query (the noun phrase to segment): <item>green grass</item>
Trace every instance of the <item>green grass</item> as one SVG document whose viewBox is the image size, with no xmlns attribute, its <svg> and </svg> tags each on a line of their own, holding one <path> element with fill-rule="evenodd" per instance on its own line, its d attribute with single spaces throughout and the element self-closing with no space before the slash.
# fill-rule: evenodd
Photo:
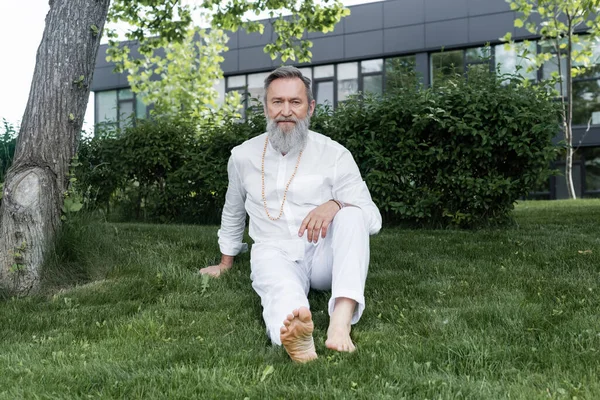
<svg viewBox="0 0 600 400">
<path fill-rule="evenodd" d="M 371 266 L 366 289 L 367 307 L 362 319 L 352 332 L 358 351 L 353 354 L 340 354 L 325 349 L 327 293 L 311 293 L 310 298 L 315 318 L 318 360 L 305 366 L 291 363 L 282 349 L 270 346 L 261 317 L 260 301 L 250 287 L 248 254 L 239 257 L 233 270 L 219 280 L 204 280 L 196 274 L 197 269 L 217 260 L 216 227 L 125 224 L 75 224 L 67 229 L 46 272 L 44 295 L 0 301 L 0 399 L 128 398 L 224 398 L 243 399 L 282 398 L 497 399 L 600 398 L 600 200 L 575 201 L 525 202 L 516 206 L 514 227 L 474 231 L 385 229 L 372 240 Z M 70 286 L 59 288 L 58 282 L 72 282 Z"/>
</svg>

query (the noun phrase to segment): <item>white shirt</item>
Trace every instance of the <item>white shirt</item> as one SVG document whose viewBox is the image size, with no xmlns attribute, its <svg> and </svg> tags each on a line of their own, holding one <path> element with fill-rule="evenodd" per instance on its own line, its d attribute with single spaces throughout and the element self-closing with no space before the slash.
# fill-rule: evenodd
<svg viewBox="0 0 600 400">
<path fill-rule="evenodd" d="M 234 256 L 247 249 L 247 245 L 242 243 L 245 224 L 246 213 L 250 216 L 249 233 L 255 243 L 267 243 L 287 247 L 291 244 L 297 248 L 302 248 L 307 238 L 299 238 L 298 233 L 301 223 L 310 211 L 331 199 L 335 199 L 361 208 L 370 234 L 375 234 L 379 232 L 382 220 L 378 209 L 373 202 L 367 187 L 350 152 L 338 143 L 325 136 L 309 130 L 306 147 L 301 157 L 296 174 L 289 187 L 283 209 L 283 214 L 279 220 L 273 221 L 267 217 L 262 199 L 261 162 L 267 132 L 253 138 L 234 148 L 228 163 L 229 184 L 222 216 L 221 227 L 218 233 L 221 254 Z M 278 217 L 286 186 L 295 168 L 298 158 L 298 151 L 290 152 L 284 156 L 273 148 L 269 142 L 264 160 L 265 178 L 265 195 L 269 212 L 272 217 Z"/>
</svg>

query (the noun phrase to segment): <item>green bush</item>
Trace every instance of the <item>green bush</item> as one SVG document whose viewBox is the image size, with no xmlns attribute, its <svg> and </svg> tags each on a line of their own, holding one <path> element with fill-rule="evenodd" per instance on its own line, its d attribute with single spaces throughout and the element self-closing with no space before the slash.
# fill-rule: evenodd
<svg viewBox="0 0 600 400">
<path fill-rule="evenodd" d="M 472 227 L 506 222 L 515 201 L 526 195 L 549 175 L 555 151 L 551 141 L 558 128 L 558 110 L 544 88 L 526 87 L 507 77 L 497 77 L 492 73 L 472 71 L 467 79 L 457 77 L 431 89 L 419 89 L 414 79 L 397 82 L 412 82 L 405 87 L 396 87 L 383 97 L 357 96 L 343 103 L 335 111 L 328 107 L 318 107 L 312 119 L 312 129 L 330 136 L 352 152 L 373 197 L 387 222 L 404 222 L 433 226 Z M 82 190 L 91 195 L 97 206 L 112 207 L 120 220 L 135 220 L 218 223 L 227 187 L 227 162 L 232 148 L 246 140 L 265 131 L 265 120 L 261 110 L 249 111 L 246 122 L 231 120 L 219 125 L 206 121 L 195 125 L 188 121 L 166 118 L 141 123 L 116 135 L 100 135 L 82 144 L 79 154 L 81 169 L 77 173 Z"/>
<path fill-rule="evenodd" d="M 4 182 L 4 177 L 8 169 L 12 163 L 13 158 L 16 145 L 16 139 L 17 133 L 16 128 L 5 119 L 3 119 L 0 129 L 0 182 Z"/>
<path fill-rule="evenodd" d="M 426 225 L 472 227 L 506 222 L 515 201 L 528 193 L 541 181 L 548 178 L 550 162 L 555 159 L 555 149 L 551 142 L 558 129 L 558 109 L 544 88 L 524 87 L 515 80 L 498 77 L 493 73 L 472 71 L 468 79 L 460 77 L 446 82 L 443 86 L 422 90 L 397 90 L 382 98 L 375 97 L 355 98 L 342 104 L 333 114 L 328 134 L 352 152 L 369 187 L 374 201 L 388 220 L 402 221 Z"/>
</svg>

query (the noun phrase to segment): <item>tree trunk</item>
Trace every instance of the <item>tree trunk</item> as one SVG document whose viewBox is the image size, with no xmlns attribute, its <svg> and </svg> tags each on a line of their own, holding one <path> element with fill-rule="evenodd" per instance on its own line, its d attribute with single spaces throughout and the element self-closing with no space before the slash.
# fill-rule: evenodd
<svg viewBox="0 0 600 400">
<path fill-rule="evenodd" d="M 67 174 L 70 162 L 75 153 L 88 101 L 94 68 L 102 30 L 107 16 L 110 0 L 50 0 L 50 7 L 42 40 L 38 49 L 35 69 L 29 96 L 17 142 L 13 164 L 6 175 L 2 204 L 0 208 L 0 287 L 20 296 L 38 288 L 40 273 L 48 248 L 53 242 L 59 227 L 64 193 L 67 188 Z"/>
</svg>

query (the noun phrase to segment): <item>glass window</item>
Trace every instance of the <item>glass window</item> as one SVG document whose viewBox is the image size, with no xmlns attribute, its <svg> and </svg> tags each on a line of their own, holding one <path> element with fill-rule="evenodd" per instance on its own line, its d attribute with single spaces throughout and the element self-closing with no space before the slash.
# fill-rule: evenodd
<svg viewBox="0 0 600 400">
<path fill-rule="evenodd" d="M 526 44 L 524 43 L 519 44 L 517 48 L 513 45 L 505 45 L 503 44 L 495 46 L 495 67 L 499 74 L 517 74 L 528 80 L 537 80 L 537 70 L 534 58 L 537 52 L 537 47 L 535 42 L 530 42 Z"/>
<path fill-rule="evenodd" d="M 368 93 L 380 94 L 382 93 L 383 85 L 383 80 L 381 75 L 373 75 L 369 76 L 363 76 L 363 90 L 365 93 L 370 92 Z"/>
<path fill-rule="evenodd" d="M 97 117 L 97 123 L 108 122 L 117 122 L 117 93 L 114 89 L 110 91 L 104 91 L 96 93 Z"/>
<path fill-rule="evenodd" d="M 328 103 L 329 105 L 333 105 L 334 92 L 333 87 L 333 81 L 326 81 L 324 82 L 316 82 L 315 86 L 316 96 L 316 102 L 319 104 L 323 104 Z"/>
<path fill-rule="evenodd" d="M 304 76 L 307 77 L 312 80 L 312 69 L 309 67 L 305 67 L 307 68 L 299 68 L 299 69 Z"/>
<path fill-rule="evenodd" d="M 431 78 L 432 83 L 437 83 L 442 82 L 448 79 L 456 77 L 457 74 L 462 74 L 464 71 L 464 66 L 463 51 L 459 50 L 460 51 L 447 51 L 431 54 L 431 68 L 432 74 Z"/>
<path fill-rule="evenodd" d="M 362 61 L 361 64 L 361 73 L 381 72 L 383 68 L 383 59 L 375 59 L 377 60 L 372 60 Z"/>
<path fill-rule="evenodd" d="M 147 108 L 139 96 L 136 96 L 136 117 L 139 119 L 143 119 L 147 117 Z"/>
<path fill-rule="evenodd" d="M 596 41 L 590 45 L 592 54 L 589 60 L 588 66 L 583 73 L 577 75 L 574 79 L 591 78 L 600 76 L 600 40 L 596 39 Z M 574 51 L 581 51 L 585 45 L 589 45 L 589 39 L 582 35 L 580 35 L 580 43 L 573 43 Z M 572 61 L 574 67 L 583 66 L 585 63 L 576 59 Z"/>
<path fill-rule="evenodd" d="M 213 87 L 217 91 L 218 95 L 216 101 L 217 105 L 221 105 L 224 103 L 225 95 L 225 80 L 223 79 L 218 79 L 220 80 L 216 81 Z"/>
<path fill-rule="evenodd" d="M 125 101 L 119 103 L 119 127 L 122 129 L 132 125 L 134 109 L 134 105 L 133 101 Z"/>
<path fill-rule="evenodd" d="M 540 42 L 541 48 L 542 53 L 552 53 L 554 56 L 550 60 L 545 62 L 542 66 L 543 78 L 545 80 L 554 79 L 558 79 L 559 65 L 559 59 L 556 52 L 555 47 L 551 42 Z M 566 74 L 566 64 L 567 64 L 565 55 L 561 53 L 560 62 L 560 68 L 562 81 L 562 92 L 560 91 L 561 87 L 560 82 L 557 82 L 554 87 L 556 91 L 563 95 L 566 93 L 566 82 L 564 81 Z M 556 78 L 553 78 L 553 75 L 556 75 Z"/>
<path fill-rule="evenodd" d="M 332 65 L 326 65 L 322 66 L 318 66 L 314 67 L 313 73 L 314 75 L 314 79 L 330 78 L 334 76 L 334 66 Z"/>
<path fill-rule="evenodd" d="M 573 82 L 573 124 L 579 125 L 596 124 L 600 124 L 600 80 L 587 80 L 583 81 L 577 81 Z"/>
<path fill-rule="evenodd" d="M 253 105 L 256 98 L 262 105 L 264 94 L 264 81 L 269 74 L 270 73 L 259 73 L 253 74 L 248 75 L 248 97 Z"/>
<path fill-rule="evenodd" d="M 131 89 L 120 89 L 119 92 L 119 100 L 132 100 L 134 97 L 134 95 Z"/>
<path fill-rule="evenodd" d="M 410 86 L 411 87 L 417 87 L 416 63 L 415 56 L 405 56 L 403 57 L 390 58 L 385 60 L 386 90 L 392 90 Z"/>
<path fill-rule="evenodd" d="M 465 54 L 467 62 L 484 62 L 491 58 L 491 51 L 490 47 L 485 46 L 487 47 L 483 47 L 466 49 Z"/>
<path fill-rule="evenodd" d="M 246 76 L 244 75 L 240 75 L 236 76 L 233 76 L 227 77 L 227 87 L 230 88 L 234 88 L 245 87 L 246 85 Z"/>
<path fill-rule="evenodd" d="M 600 192 L 600 147 L 585 147 L 580 149 L 581 152 L 585 161 L 585 188 L 586 192 L 593 191 Z"/>
<path fill-rule="evenodd" d="M 337 64 L 337 80 L 338 96 L 337 98 L 338 102 L 347 100 L 349 96 L 358 92 L 358 62 L 353 62 L 349 63 Z"/>
</svg>

